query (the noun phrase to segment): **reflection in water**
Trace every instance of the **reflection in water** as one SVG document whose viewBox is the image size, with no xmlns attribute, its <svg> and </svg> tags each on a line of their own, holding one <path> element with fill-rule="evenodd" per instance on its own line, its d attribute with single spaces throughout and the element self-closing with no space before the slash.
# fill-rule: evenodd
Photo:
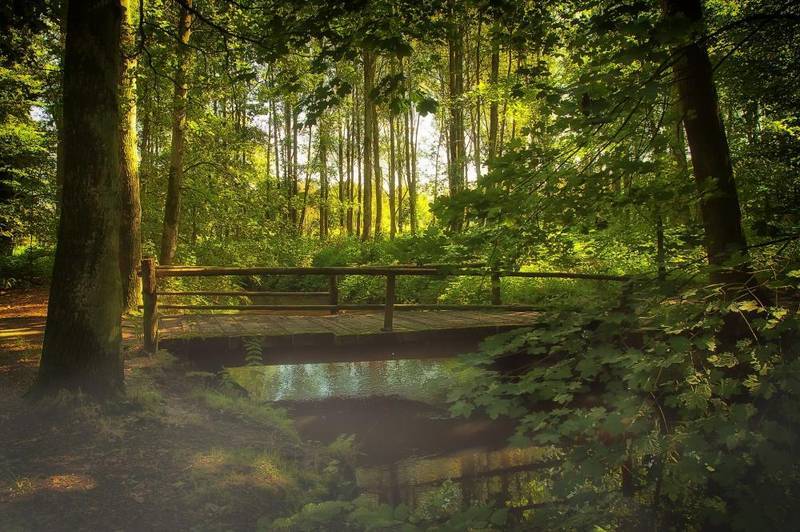
<svg viewBox="0 0 800 532">
<path fill-rule="evenodd" d="M 446 397 L 448 368 L 453 361 L 438 360 L 400 360 L 314 364 L 260 366 L 247 366 L 227 369 L 229 376 L 253 397 L 265 401 L 293 401 L 322 400 L 336 398 L 363 398 L 381 396 L 397 397 L 432 404 L 441 403 Z"/>
<path fill-rule="evenodd" d="M 491 420 L 480 417 L 450 419 L 444 407 L 448 386 L 454 382 L 453 360 L 427 359 L 292 365 L 250 366 L 227 369 L 227 374 L 257 400 L 285 402 L 302 437 L 328 444 L 342 434 L 354 434 L 360 456 L 356 471 L 358 485 L 363 491 L 391 504 L 405 503 L 413 507 L 424 506 L 429 498 L 439 499 L 437 492 L 450 486 L 454 491 L 452 497 L 463 503 L 500 500 L 517 503 L 546 498 L 546 490 L 536 471 L 542 462 L 556 458 L 554 451 L 540 448 L 510 448 L 505 444 L 515 428 L 510 420 Z M 454 483 L 441 486 L 446 480 Z"/>
<path fill-rule="evenodd" d="M 546 495 L 545 482 L 537 478 L 536 470 L 542 462 L 556 458 L 556 453 L 552 450 L 535 447 L 523 448 L 504 448 L 495 450 L 479 449 L 470 449 L 433 457 L 416 457 L 380 466 L 356 468 L 358 487 L 369 493 L 374 493 L 382 500 L 392 504 L 403 502 L 411 506 L 423 502 L 438 490 L 444 481 L 455 481 L 459 484 L 456 496 L 462 503 L 487 503 L 497 499 L 519 501 L 538 494 L 540 499 Z"/>
</svg>

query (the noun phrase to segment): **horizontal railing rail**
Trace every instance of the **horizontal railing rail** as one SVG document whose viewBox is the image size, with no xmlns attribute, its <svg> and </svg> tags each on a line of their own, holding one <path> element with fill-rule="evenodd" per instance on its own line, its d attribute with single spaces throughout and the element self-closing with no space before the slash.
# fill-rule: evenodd
<svg viewBox="0 0 800 532">
<path fill-rule="evenodd" d="M 240 267 L 157 265 L 154 258 L 147 258 L 142 261 L 141 271 L 143 298 L 144 338 L 145 349 L 150 353 L 158 349 L 158 309 L 187 310 L 288 311 L 328 311 L 333 314 L 343 310 L 382 310 L 384 314 L 384 331 L 392 331 L 394 310 L 538 310 L 536 306 L 502 304 L 500 281 L 501 277 L 575 279 L 626 282 L 631 280 L 629 276 L 587 273 L 555 272 L 507 271 L 483 268 L 481 264 L 474 263 L 462 266 L 450 264 L 381 266 L 293 267 Z M 450 277 L 454 276 L 489 277 L 491 281 L 491 304 L 399 304 L 395 302 L 396 280 L 398 276 Z M 190 290 L 184 291 L 158 290 L 158 279 L 173 277 L 256 276 L 259 275 L 302 276 L 327 276 L 329 281 L 329 291 L 298 292 L 294 291 L 258 291 Z M 338 282 L 340 277 L 351 275 L 385 277 L 384 304 L 339 303 Z M 158 296 L 176 297 L 195 296 L 245 298 L 262 297 L 328 297 L 328 304 L 262 304 L 159 304 Z"/>
</svg>

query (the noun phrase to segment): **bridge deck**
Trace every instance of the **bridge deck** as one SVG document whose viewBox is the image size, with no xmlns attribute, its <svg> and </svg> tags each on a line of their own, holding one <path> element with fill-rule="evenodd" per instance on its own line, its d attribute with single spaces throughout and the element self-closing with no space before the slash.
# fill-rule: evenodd
<svg viewBox="0 0 800 532">
<path fill-rule="evenodd" d="M 321 352 L 320 348 L 331 351 L 344 349 L 348 354 L 342 359 L 350 359 L 354 352 L 360 352 L 363 359 L 368 348 L 388 348 L 393 356 L 405 347 L 435 344 L 452 344 L 453 349 L 462 349 L 464 343 L 473 343 L 492 334 L 535 324 L 540 313 L 532 311 L 448 311 L 406 311 L 395 314 L 393 331 L 382 331 L 384 315 L 375 313 L 342 313 L 335 315 L 313 315 L 293 316 L 270 314 L 196 315 L 162 316 L 159 323 L 160 347 L 172 352 L 191 356 L 203 353 L 222 355 L 244 354 L 244 338 L 257 338 L 264 350 L 277 352 L 299 348 Z M 340 357 L 322 356 L 326 360 Z M 375 358 L 386 357 L 379 354 Z"/>
</svg>

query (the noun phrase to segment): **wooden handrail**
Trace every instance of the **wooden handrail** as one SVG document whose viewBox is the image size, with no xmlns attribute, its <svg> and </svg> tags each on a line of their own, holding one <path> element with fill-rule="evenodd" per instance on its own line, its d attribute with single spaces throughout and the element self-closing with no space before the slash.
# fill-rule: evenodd
<svg viewBox="0 0 800 532">
<path fill-rule="evenodd" d="M 155 295 L 164 296 L 213 296 L 236 297 L 280 296 L 310 297 L 328 296 L 329 292 L 276 291 L 157 291 Z"/>
<path fill-rule="evenodd" d="M 502 277 L 575 279 L 624 282 L 632 280 L 629 276 L 588 273 L 509 271 L 479 269 L 479 264 L 459 265 L 429 265 L 302 267 L 239 267 L 156 265 L 154 258 L 147 258 L 142 261 L 140 273 L 143 279 L 143 297 L 145 348 L 149 353 L 158 349 L 158 296 L 207 296 L 238 297 L 279 296 L 307 297 L 312 296 L 328 296 L 328 304 L 268 304 L 228 305 L 222 304 L 200 305 L 161 304 L 161 309 L 196 310 L 329 311 L 334 314 L 341 310 L 384 310 L 383 331 L 392 331 L 394 310 L 539 310 L 538 307 L 526 305 L 502 305 L 500 281 Z M 395 302 L 396 276 L 424 276 L 437 277 L 460 276 L 491 276 L 491 304 L 481 305 L 430 304 L 399 304 Z M 327 276 L 329 280 L 329 292 L 214 291 L 210 290 L 180 291 L 157 291 L 158 278 L 177 277 L 229 276 L 235 275 L 314 275 Z M 338 277 L 347 275 L 377 276 L 386 277 L 385 300 L 383 304 L 339 304 Z"/>
<path fill-rule="evenodd" d="M 401 276 L 480 276 L 495 275 L 502 277 L 549 278 L 613 281 L 623 282 L 631 280 L 630 276 L 603 274 L 563 272 L 510 271 L 463 269 L 455 267 L 403 267 L 381 266 L 307 267 L 226 267 L 204 266 L 158 266 L 156 269 L 158 277 L 249 275 L 353 275 L 376 276 L 396 275 Z"/>
<path fill-rule="evenodd" d="M 199 305 L 165 304 L 160 304 L 158 309 L 183 310 L 251 310 L 274 311 L 288 310 L 309 311 L 342 310 L 383 310 L 387 309 L 387 303 L 367 304 L 341 304 L 337 305 L 319 304 L 287 304 L 263 305 L 259 304 L 243 305 L 229 305 L 221 304 Z M 542 310 L 542 306 L 507 304 L 503 305 L 485 304 L 402 304 L 396 303 L 391 306 L 395 310 L 502 310 L 527 311 Z"/>
<path fill-rule="evenodd" d="M 351 275 L 384 276 L 389 274 L 415 276 L 433 276 L 445 274 L 442 270 L 435 268 L 421 268 L 403 267 L 399 268 L 385 267 L 157 267 L 157 277 L 213 276 L 246 275 Z"/>
</svg>

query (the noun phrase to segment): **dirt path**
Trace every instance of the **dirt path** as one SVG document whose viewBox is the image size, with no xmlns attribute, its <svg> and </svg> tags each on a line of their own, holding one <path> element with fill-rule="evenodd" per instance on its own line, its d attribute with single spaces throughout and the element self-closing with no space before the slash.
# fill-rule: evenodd
<svg viewBox="0 0 800 532">
<path fill-rule="evenodd" d="M 46 293 L 37 290 L 0 294 L 0 530 L 253 530 L 259 517 L 283 511 L 293 492 L 299 491 L 297 464 L 287 465 L 284 456 L 302 454 L 289 437 L 267 423 L 253 421 L 228 409 L 210 406 L 202 395 L 212 393 L 191 377 L 190 369 L 168 356 L 128 358 L 125 371 L 130 402 L 103 409 L 71 396 L 34 405 L 21 397 L 33 382 L 39 357 L 46 307 Z"/>
</svg>

